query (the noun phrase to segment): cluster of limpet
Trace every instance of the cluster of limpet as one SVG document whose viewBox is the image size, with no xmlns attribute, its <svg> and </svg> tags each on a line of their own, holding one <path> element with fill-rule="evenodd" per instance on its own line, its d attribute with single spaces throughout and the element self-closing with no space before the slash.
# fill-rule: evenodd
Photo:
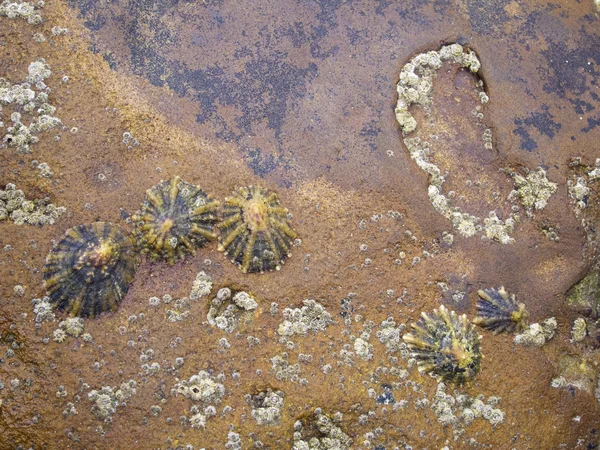
<svg viewBox="0 0 600 450">
<path fill-rule="evenodd" d="M 480 337 L 476 332 L 474 326 L 470 323 L 465 315 L 459 316 L 453 311 L 449 311 L 442 305 L 431 314 L 421 313 L 421 317 L 417 323 L 412 324 L 412 332 L 404 335 L 403 340 L 407 344 L 413 358 L 417 360 L 420 373 L 429 373 L 446 381 L 461 385 L 470 380 L 479 372 L 482 355 L 480 351 Z"/>
<path fill-rule="evenodd" d="M 115 311 L 132 283 L 140 258 L 133 238 L 125 234 L 118 226 L 105 222 L 97 222 L 87 225 L 80 225 L 68 230 L 65 235 L 48 254 L 43 275 L 50 300 L 59 310 L 63 310 L 74 316 L 87 317 L 94 317 L 105 311 Z"/>
<path fill-rule="evenodd" d="M 199 187 L 186 182 L 177 176 L 169 180 L 162 181 L 146 192 L 146 199 L 142 205 L 141 210 L 132 218 L 134 223 L 134 233 L 141 249 L 153 260 L 163 260 L 172 265 L 178 260 L 183 259 L 190 254 L 194 254 L 197 249 L 216 238 L 213 227 L 217 220 L 217 214 L 218 202 L 212 199 Z"/>
<path fill-rule="evenodd" d="M 264 272 L 274 270 L 279 270 L 285 259 L 291 255 L 292 244 L 297 235 L 290 226 L 288 222 L 288 210 L 281 205 L 276 194 L 261 187 L 250 186 L 240 188 L 224 201 L 221 214 L 221 220 L 217 225 L 220 231 L 218 249 L 226 254 L 228 258 L 244 272 Z"/>
<path fill-rule="evenodd" d="M 219 202 L 213 200 L 199 187 L 186 182 L 176 176 L 169 180 L 162 181 L 147 191 L 145 200 L 139 212 L 133 216 L 134 230 L 131 236 L 126 235 L 118 226 L 103 222 L 77 226 L 68 230 L 65 236 L 49 253 L 44 270 L 44 277 L 50 301 L 59 309 L 76 316 L 92 317 L 109 310 L 115 311 L 128 290 L 140 260 L 139 251 L 146 252 L 151 259 L 168 261 L 171 265 L 217 237 L 214 228 L 217 223 Z M 221 231 L 218 247 L 244 272 L 264 272 L 278 269 L 290 253 L 292 242 L 297 236 L 288 223 L 287 210 L 281 206 L 276 194 L 262 187 L 241 187 L 225 200 L 218 227 Z"/>
<path fill-rule="evenodd" d="M 506 332 L 519 332 L 523 330 L 529 316 L 524 304 L 516 301 L 514 294 L 510 295 L 505 291 L 504 287 L 487 289 L 478 291 L 477 315 L 472 322 L 495 333 L 494 334 Z"/>
</svg>

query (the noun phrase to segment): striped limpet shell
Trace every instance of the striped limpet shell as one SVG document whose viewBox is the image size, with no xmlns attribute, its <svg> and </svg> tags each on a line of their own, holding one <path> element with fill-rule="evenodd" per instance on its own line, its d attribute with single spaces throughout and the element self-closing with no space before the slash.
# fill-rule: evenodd
<svg viewBox="0 0 600 450">
<path fill-rule="evenodd" d="M 251 186 L 238 188 L 230 197 L 225 199 L 222 207 L 221 220 L 216 226 L 220 229 L 218 250 L 224 252 L 228 258 L 244 272 L 266 272 L 280 269 L 285 260 L 290 257 L 294 239 L 298 236 L 288 223 L 288 210 L 281 205 L 276 193 L 261 187 Z"/>
<path fill-rule="evenodd" d="M 67 230 L 64 236 L 48 254 L 43 272 L 45 284 L 50 300 L 57 308 L 74 316 L 87 317 L 94 317 L 106 311 L 115 311 L 126 294 L 133 279 L 140 260 L 134 239 L 123 231 L 119 226 L 106 222 L 96 222 L 91 224 L 77 226 Z"/>
<path fill-rule="evenodd" d="M 134 225 L 134 233 L 141 251 L 147 254 L 151 259 L 166 261 L 171 265 L 189 255 L 193 255 L 197 250 L 216 238 L 213 227 L 217 220 L 217 211 L 219 202 L 213 200 L 199 187 L 186 182 L 176 176 L 169 180 L 160 182 L 146 192 L 146 199 L 141 206 L 141 210 L 132 217 Z"/>
</svg>

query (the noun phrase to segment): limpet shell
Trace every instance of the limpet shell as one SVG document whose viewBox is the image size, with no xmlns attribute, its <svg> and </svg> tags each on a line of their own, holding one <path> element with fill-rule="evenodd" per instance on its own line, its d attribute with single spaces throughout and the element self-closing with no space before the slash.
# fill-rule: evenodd
<svg viewBox="0 0 600 450">
<path fill-rule="evenodd" d="M 141 250 L 154 260 L 163 260 L 172 265 L 190 255 L 216 237 L 213 227 L 217 220 L 217 211 L 219 203 L 211 198 L 199 187 L 186 182 L 176 175 L 169 180 L 160 182 L 146 192 L 146 199 L 143 203 L 139 212 L 132 217 L 134 224 L 134 234 Z"/>
<path fill-rule="evenodd" d="M 97 222 L 90 224 L 77 226 L 66 231 L 65 235 L 48 254 L 43 272 L 46 289 L 51 301 L 59 310 L 63 310 L 74 316 L 87 317 L 94 317 L 105 311 L 115 311 L 126 294 L 133 279 L 140 260 L 133 238 L 125 234 L 119 226 L 106 222 Z"/>
<path fill-rule="evenodd" d="M 279 270 L 284 262 L 291 254 L 292 243 L 298 235 L 290 226 L 288 222 L 288 210 L 280 205 L 277 194 L 262 187 L 250 186 L 239 188 L 229 197 L 224 200 L 220 221 L 217 226 L 220 231 L 218 249 L 226 254 L 226 256 L 244 272 L 265 272 L 275 270 Z"/>
</svg>

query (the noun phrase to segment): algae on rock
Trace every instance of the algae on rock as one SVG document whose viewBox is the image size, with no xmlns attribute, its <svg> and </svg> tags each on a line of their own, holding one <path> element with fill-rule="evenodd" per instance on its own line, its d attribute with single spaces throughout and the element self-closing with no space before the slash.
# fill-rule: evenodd
<svg viewBox="0 0 600 450">
<path fill-rule="evenodd" d="M 566 298 L 567 305 L 580 313 L 588 315 L 594 318 L 598 318 L 600 311 L 600 271 L 598 266 L 594 266 L 582 279 L 568 290 Z"/>
</svg>

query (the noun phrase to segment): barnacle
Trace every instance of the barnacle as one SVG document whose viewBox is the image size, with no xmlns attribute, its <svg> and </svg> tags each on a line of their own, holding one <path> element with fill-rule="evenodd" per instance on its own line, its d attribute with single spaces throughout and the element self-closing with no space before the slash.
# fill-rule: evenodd
<svg viewBox="0 0 600 450">
<path fill-rule="evenodd" d="M 297 236 L 296 232 L 289 226 L 287 216 L 288 210 L 281 206 L 276 194 L 260 187 L 251 186 L 240 188 L 224 201 L 221 222 L 217 225 L 220 230 L 219 243 L 219 251 L 225 252 L 232 262 L 240 267 L 243 272 L 264 272 L 279 269 L 284 260 L 291 255 L 292 242 Z"/>
<path fill-rule="evenodd" d="M 579 342 L 585 339 L 588 333 L 588 328 L 585 319 L 578 317 L 574 322 L 571 330 L 572 340 L 575 342 Z"/>
<path fill-rule="evenodd" d="M 492 331 L 496 334 L 503 332 L 521 332 L 527 323 L 528 315 L 524 304 L 516 302 L 514 294 L 510 295 L 505 291 L 504 286 L 497 289 L 486 289 L 478 291 L 477 314 L 473 321 L 475 324 Z"/>
<path fill-rule="evenodd" d="M 106 222 L 96 222 L 88 225 L 82 225 L 69 229 L 64 236 L 48 254 L 43 274 L 50 301 L 60 310 L 64 310 L 74 316 L 93 317 L 103 312 L 116 309 L 127 292 L 139 263 L 139 256 L 135 248 L 135 241 L 123 232 L 120 227 Z"/>
<path fill-rule="evenodd" d="M 139 212 L 132 217 L 135 226 L 134 233 L 141 249 L 155 260 L 166 260 L 172 265 L 179 259 L 183 259 L 189 254 L 194 254 L 197 248 L 204 246 L 208 241 L 217 238 L 212 228 L 217 219 L 218 202 L 212 199 L 199 187 L 186 182 L 177 176 L 169 180 L 162 181 L 146 192 L 146 198 Z"/>
<path fill-rule="evenodd" d="M 404 335 L 403 339 L 408 346 L 412 357 L 416 359 L 421 373 L 430 373 L 439 378 L 461 385 L 475 376 L 480 370 L 480 365 L 482 357 L 480 350 L 480 337 L 475 331 L 474 326 L 470 323 L 465 315 L 459 316 L 453 311 L 449 311 L 442 305 L 438 309 L 434 309 L 433 314 L 421 313 L 421 317 L 417 323 L 412 324 L 412 332 Z"/>
</svg>

